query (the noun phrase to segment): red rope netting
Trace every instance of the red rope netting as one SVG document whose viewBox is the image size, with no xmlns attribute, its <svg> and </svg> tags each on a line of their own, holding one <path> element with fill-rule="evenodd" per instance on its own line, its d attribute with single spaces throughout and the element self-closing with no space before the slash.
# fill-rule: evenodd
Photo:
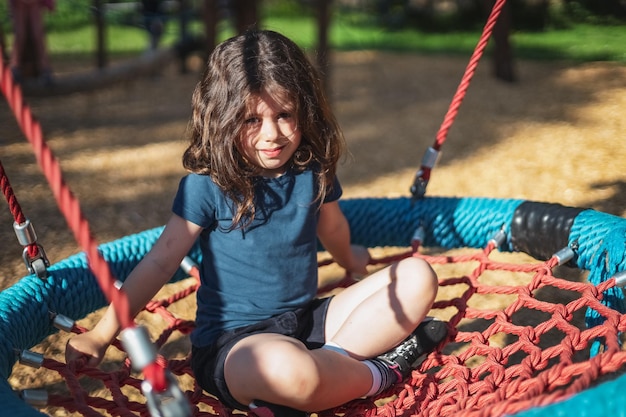
<svg viewBox="0 0 626 417">
<path fill-rule="evenodd" d="M 335 409 L 319 412 L 318 416 L 499 416 L 550 403 L 587 388 L 604 375 L 617 372 L 626 360 L 626 354 L 619 345 L 619 335 L 626 327 L 626 318 L 620 313 L 601 304 L 602 293 L 616 284 L 613 278 L 597 286 L 592 285 L 574 269 L 559 266 L 556 257 L 542 263 L 521 254 L 500 253 L 491 242 L 484 250 L 464 249 L 431 255 L 413 251 L 377 256 L 374 264 L 383 265 L 407 256 L 418 256 L 432 264 L 440 277 L 440 292 L 430 314 L 449 322 L 450 337 L 440 350 L 429 355 L 404 383 L 396 385 L 376 399 L 356 400 Z M 67 367 L 61 360 L 46 358 L 42 368 L 56 372 L 67 382 L 65 391 L 49 395 L 47 412 L 55 415 L 57 407 L 87 416 L 98 415 L 127 416 L 148 415 L 140 389 L 141 380 L 132 374 L 128 359 L 109 370 Z M 139 320 L 151 320 L 150 329 L 161 328 L 160 334 L 153 334 L 157 345 L 169 358 L 167 366 L 178 379 L 197 416 L 221 416 L 232 415 L 216 399 L 206 394 L 195 384 L 189 365 L 188 334 L 193 327 L 194 310 L 188 303 L 198 284 L 196 271 L 194 279 L 170 285 L 174 291 L 149 303 Z M 320 274 L 325 283 L 319 293 L 338 291 L 354 281 L 330 262 L 320 262 Z M 606 319 L 602 325 L 587 329 L 583 321 L 586 308 L 594 308 Z M 590 359 L 589 347 L 598 337 L 604 341 L 604 351 Z M 90 392 L 88 380 L 98 381 L 105 386 Z M 121 344 L 115 343 L 115 349 L 122 351 Z M 75 333 L 85 330 L 75 325 Z"/>
</svg>

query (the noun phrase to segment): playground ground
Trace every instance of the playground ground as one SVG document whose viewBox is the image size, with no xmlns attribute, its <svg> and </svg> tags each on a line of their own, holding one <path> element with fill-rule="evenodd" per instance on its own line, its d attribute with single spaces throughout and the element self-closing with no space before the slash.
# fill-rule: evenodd
<svg viewBox="0 0 626 417">
<path fill-rule="evenodd" d="M 490 63 L 486 58 L 480 65 L 435 168 L 427 192 L 430 196 L 471 196 L 527 199 L 595 209 L 626 218 L 626 119 L 626 67 L 609 63 L 570 64 L 550 62 L 516 62 L 517 84 L 502 83 L 490 76 Z M 199 76 L 198 69 L 182 76 L 175 65 L 164 68 L 159 76 L 137 80 L 107 89 L 52 98 L 28 99 L 48 141 L 60 162 L 68 184 L 78 198 L 96 239 L 102 243 L 163 224 L 169 215 L 170 202 L 183 171 L 180 161 L 190 109 L 190 94 Z M 468 61 L 466 57 L 441 57 L 375 52 L 342 52 L 333 54 L 332 81 L 332 101 L 352 154 L 340 169 L 345 198 L 406 196 L 425 149 L 432 144 Z M 18 129 L 5 103 L 0 104 L 0 158 L 26 216 L 31 220 L 52 263 L 61 260 L 78 250 L 29 146 Z M 0 290 L 26 275 L 19 246 L 14 238 L 9 210 L 0 210 L 0 242 Z M 9 382 L 15 387 L 56 385 L 58 381 L 17 368 Z M 51 354 L 62 354 L 63 344 L 53 340 L 40 349 Z"/>
</svg>

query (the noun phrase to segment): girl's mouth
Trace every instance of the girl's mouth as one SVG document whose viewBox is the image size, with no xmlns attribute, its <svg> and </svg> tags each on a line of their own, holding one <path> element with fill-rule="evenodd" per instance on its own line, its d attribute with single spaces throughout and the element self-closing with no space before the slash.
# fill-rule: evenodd
<svg viewBox="0 0 626 417">
<path fill-rule="evenodd" d="M 280 146 L 282 147 L 279 147 L 271 149 L 264 149 L 260 151 L 266 156 L 270 158 L 274 158 L 280 155 L 281 152 L 284 147 Z"/>
</svg>

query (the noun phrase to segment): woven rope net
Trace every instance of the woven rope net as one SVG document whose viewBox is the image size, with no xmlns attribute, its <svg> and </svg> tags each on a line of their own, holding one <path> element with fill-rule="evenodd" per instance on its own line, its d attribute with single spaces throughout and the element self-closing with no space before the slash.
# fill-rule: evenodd
<svg viewBox="0 0 626 417">
<path fill-rule="evenodd" d="M 393 387 L 378 398 L 354 401 L 336 409 L 318 412 L 318 416 L 399 416 L 500 416 L 551 403 L 588 388 L 604 376 L 614 374 L 620 370 L 626 359 L 619 342 L 626 323 L 624 315 L 602 302 L 603 296 L 615 286 L 615 278 L 595 285 L 569 267 L 560 266 L 558 256 L 541 262 L 524 255 L 501 252 L 490 239 L 484 248 L 448 250 L 439 255 L 435 249 L 375 248 L 374 268 L 407 256 L 422 257 L 433 265 L 440 277 L 440 292 L 430 314 L 449 321 L 451 337 L 415 369 L 409 379 Z M 49 393 L 47 411 L 56 416 L 58 408 L 86 416 L 95 415 L 129 416 L 146 415 L 146 406 L 140 390 L 141 376 L 131 370 L 129 361 L 123 360 L 106 370 L 83 367 L 68 367 L 61 359 L 45 358 L 42 367 L 47 372 L 56 372 L 65 383 L 65 388 Z M 161 329 L 152 335 L 160 349 L 168 352 L 167 366 L 178 378 L 185 394 L 194 407 L 194 416 L 233 415 L 215 399 L 207 395 L 195 384 L 188 365 L 189 358 L 185 350 L 187 335 L 193 327 L 193 295 L 197 286 L 196 270 L 192 269 L 190 278 L 171 284 L 169 291 L 148 304 L 140 319 L 152 323 L 151 329 Z M 319 288 L 321 294 L 336 291 L 354 282 L 330 261 L 320 260 L 320 274 L 325 284 Z M 583 320 L 589 309 L 597 311 L 603 323 L 588 329 Z M 602 350 L 590 358 L 590 348 L 598 340 L 602 341 Z M 99 390 L 90 390 L 90 380 L 99 381 Z M 122 347 L 116 343 L 112 349 L 123 353 Z M 73 332 L 85 331 L 78 325 L 74 325 Z"/>
</svg>

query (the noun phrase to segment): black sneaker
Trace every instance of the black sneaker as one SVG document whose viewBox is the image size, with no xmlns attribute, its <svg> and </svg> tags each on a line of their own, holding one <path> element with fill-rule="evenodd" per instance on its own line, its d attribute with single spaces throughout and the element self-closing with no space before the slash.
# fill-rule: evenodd
<svg viewBox="0 0 626 417">
<path fill-rule="evenodd" d="M 436 318 L 428 317 L 399 345 L 388 352 L 377 358 L 390 365 L 390 368 L 396 371 L 402 379 L 406 378 L 411 372 L 414 366 L 427 354 L 433 351 L 448 335 L 447 323 Z"/>
</svg>

